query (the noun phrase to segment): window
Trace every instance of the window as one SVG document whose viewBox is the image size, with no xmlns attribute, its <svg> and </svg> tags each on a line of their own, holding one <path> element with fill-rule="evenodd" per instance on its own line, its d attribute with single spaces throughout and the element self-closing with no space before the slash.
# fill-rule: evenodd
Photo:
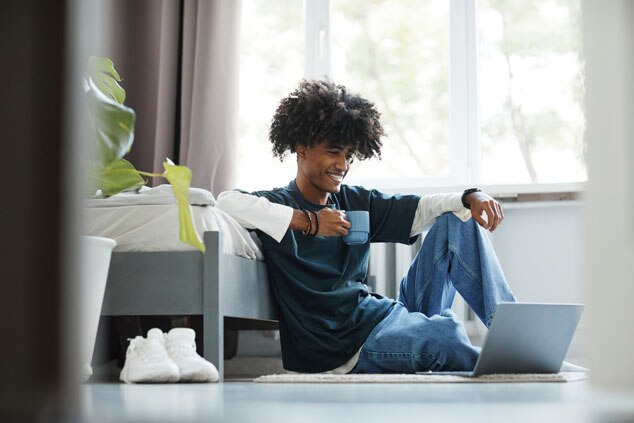
<svg viewBox="0 0 634 423">
<path fill-rule="evenodd" d="M 501 184 L 584 181 L 587 177 L 583 154 L 583 59 L 581 55 L 580 0 L 537 0 L 530 2 L 439 0 L 316 0 L 272 2 L 264 0 L 244 0 L 241 57 L 241 93 L 240 186 L 246 189 L 257 189 L 283 185 L 294 177 L 295 164 L 292 157 L 287 158 L 284 165 L 273 159 L 268 138 L 268 126 L 278 101 L 292 90 L 301 78 L 328 77 L 376 103 L 386 130 L 382 160 L 355 162 L 348 177 L 348 183 L 362 183 L 383 188 L 401 188 L 430 185 Z"/>
<path fill-rule="evenodd" d="M 449 100 L 448 95 L 449 9 L 447 0 L 404 0 L 397 2 L 358 0 L 332 0 L 332 40 L 331 73 L 333 79 L 374 102 L 382 115 L 381 119 L 387 135 L 383 140 L 382 159 L 359 162 L 352 167 L 349 177 L 358 180 L 372 179 L 373 175 L 387 174 L 391 178 L 447 177 L 449 173 Z"/>
<path fill-rule="evenodd" d="M 282 163 L 272 155 L 271 148 L 268 138 L 269 125 L 279 100 L 292 91 L 304 75 L 304 15 L 302 2 L 297 0 L 244 0 L 242 4 L 241 44 L 240 52 L 239 135 L 239 164 L 238 187 L 247 190 L 269 189 L 273 187 L 284 186 L 295 177 L 295 166 L 290 156 Z"/>
<path fill-rule="evenodd" d="M 479 62 L 479 103 L 482 153 L 481 176 L 485 183 L 514 183 L 582 181 L 586 179 L 583 137 L 585 126 L 582 104 L 584 92 L 582 75 L 583 63 L 581 52 L 580 7 L 579 0 L 536 0 L 528 2 L 513 2 L 494 0 L 479 0 L 478 5 Z"/>
</svg>

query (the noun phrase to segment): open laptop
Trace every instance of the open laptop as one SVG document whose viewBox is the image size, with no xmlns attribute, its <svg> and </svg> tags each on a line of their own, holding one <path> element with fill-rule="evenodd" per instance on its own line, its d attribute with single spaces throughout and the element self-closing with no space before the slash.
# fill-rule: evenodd
<svg viewBox="0 0 634 423">
<path fill-rule="evenodd" d="M 434 374 L 447 374 L 465 376 L 476 376 L 488 374 L 513 373 L 558 373 L 568 349 L 581 315 L 584 305 L 578 304 L 505 303 L 499 304 L 483 345 L 482 351 L 472 372 L 430 372 Z"/>
</svg>

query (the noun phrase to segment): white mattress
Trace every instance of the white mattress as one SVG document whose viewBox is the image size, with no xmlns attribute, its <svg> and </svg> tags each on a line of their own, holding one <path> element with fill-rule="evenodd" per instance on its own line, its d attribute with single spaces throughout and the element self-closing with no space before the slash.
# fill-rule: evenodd
<svg viewBox="0 0 634 423">
<path fill-rule="evenodd" d="M 84 235 L 102 236 L 114 239 L 117 243 L 116 251 L 187 251 L 195 249 L 180 241 L 179 234 L 178 208 L 176 204 L 163 204 L 100 206 L 92 200 L 84 209 Z M 224 254 L 231 254 L 258 260 L 264 260 L 259 240 L 256 235 L 246 230 L 231 217 L 222 211 L 210 205 L 204 206 L 191 206 L 194 225 L 200 236 L 206 231 L 222 231 L 224 241 L 223 250 Z M 103 204 L 111 199 L 105 199 Z"/>
</svg>

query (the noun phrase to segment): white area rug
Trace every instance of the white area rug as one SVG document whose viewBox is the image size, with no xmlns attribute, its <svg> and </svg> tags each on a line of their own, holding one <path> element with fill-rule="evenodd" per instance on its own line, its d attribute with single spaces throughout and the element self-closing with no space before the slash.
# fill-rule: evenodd
<svg viewBox="0 0 634 423">
<path fill-rule="evenodd" d="M 585 380 L 589 377 L 585 372 L 562 372 L 555 374 L 501 374 L 485 375 L 477 377 L 469 377 L 449 375 L 437 375 L 431 374 L 427 375 L 407 374 L 346 374 L 342 375 L 328 374 L 279 374 L 267 375 L 256 378 L 253 382 L 260 383 L 515 383 L 538 382 L 571 382 Z"/>
</svg>

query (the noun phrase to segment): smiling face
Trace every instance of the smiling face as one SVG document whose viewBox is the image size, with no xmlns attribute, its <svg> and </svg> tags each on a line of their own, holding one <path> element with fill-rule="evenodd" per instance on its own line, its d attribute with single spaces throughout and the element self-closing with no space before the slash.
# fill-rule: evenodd
<svg viewBox="0 0 634 423">
<path fill-rule="evenodd" d="M 336 193 L 340 191 L 342 181 L 349 171 L 353 152 L 351 146 L 344 146 L 335 144 L 325 141 L 310 147 L 298 145 L 296 150 L 298 162 L 298 166 L 296 182 L 298 187 L 306 199 L 317 204 L 326 204 L 329 193 Z"/>
</svg>

